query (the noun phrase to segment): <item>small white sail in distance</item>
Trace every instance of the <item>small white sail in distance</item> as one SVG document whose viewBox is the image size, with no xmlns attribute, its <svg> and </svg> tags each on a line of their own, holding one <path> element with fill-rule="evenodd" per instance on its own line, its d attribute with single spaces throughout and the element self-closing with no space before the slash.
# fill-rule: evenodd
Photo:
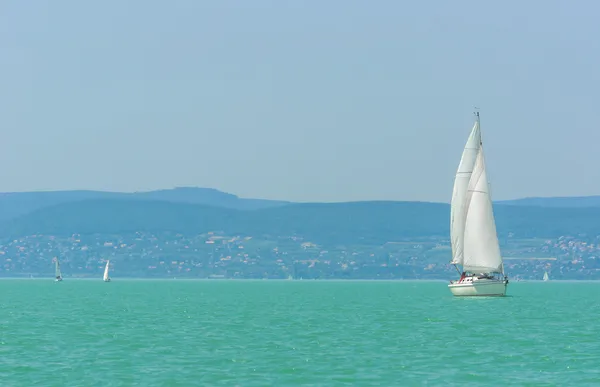
<svg viewBox="0 0 600 387">
<path fill-rule="evenodd" d="M 504 274 L 503 261 L 501 256 L 491 198 L 489 192 L 489 186 L 487 177 L 483 147 L 480 146 L 467 191 L 466 204 L 466 214 L 464 234 L 464 248 L 463 269 L 468 272 L 477 273 L 500 273 Z"/>
<path fill-rule="evenodd" d="M 55 276 L 56 280 L 62 280 L 62 276 L 60 267 L 60 263 L 58 257 L 55 257 Z"/>
<path fill-rule="evenodd" d="M 543 281 L 547 281 L 549 280 L 549 276 L 547 271 L 546 270 L 543 277 Z"/>
<path fill-rule="evenodd" d="M 479 118 L 477 115 L 477 119 L 472 129 L 462 154 L 455 178 L 451 203 L 451 216 L 450 233 L 452 252 L 452 264 L 459 265 L 463 265 L 463 246 L 466 212 L 466 208 L 467 190 L 481 143 L 481 135 Z"/>
<path fill-rule="evenodd" d="M 110 260 L 108 260 L 106 264 L 104 272 L 103 279 L 105 282 L 109 282 L 110 281 L 109 274 L 109 268 Z"/>
</svg>

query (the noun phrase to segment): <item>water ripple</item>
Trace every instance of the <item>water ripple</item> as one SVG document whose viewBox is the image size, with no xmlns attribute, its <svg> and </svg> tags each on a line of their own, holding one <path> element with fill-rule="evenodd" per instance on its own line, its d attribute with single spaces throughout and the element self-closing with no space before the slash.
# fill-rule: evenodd
<svg viewBox="0 0 600 387">
<path fill-rule="evenodd" d="M 278 385 L 336 386 L 517 385 L 567 385 L 600 383 L 600 331 L 596 317 L 600 301 L 600 283 L 518 283 L 510 285 L 511 298 L 452 298 L 444 283 L 412 282 L 226 281 L 117 281 L 107 284 L 100 281 L 6 281 L 0 282 L 0 376 L 6 386 L 190 386 L 255 386 Z"/>
</svg>

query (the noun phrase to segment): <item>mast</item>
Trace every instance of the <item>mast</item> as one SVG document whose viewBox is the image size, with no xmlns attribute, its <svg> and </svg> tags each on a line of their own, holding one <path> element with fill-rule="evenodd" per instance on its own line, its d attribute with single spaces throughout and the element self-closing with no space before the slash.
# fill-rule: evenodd
<svg viewBox="0 0 600 387">
<path fill-rule="evenodd" d="M 478 112 L 474 112 L 476 120 L 464 147 L 459 165 L 456 172 L 451 203 L 450 220 L 450 234 L 452 253 L 452 259 L 451 264 L 454 265 L 458 273 L 462 274 L 458 266 L 464 266 L 464 232 L 466 219 L 467 205 L 470 196 L 468 188 L 479 150 L 481 149 L 481 144 L 480 121 Z"/>
<path fill-rule="evenodd" d="M 474 110 L 474 114 L 476 117 L 476 121 L 480 127 L 480 116 L 479 109 L 478 107 L 474 107 L 475 111 Z M 488 178 L 488 191 L 491 197 L 491 182 Z M 482 141 L 482 137 L 480 133 L 480 147 L 482 148 L 483 146 Z M 504 275 L 504 272 L 503 273 Z"/>
<path fill-rule="evenodd" d="M 474 114 L 476 118 L 476 122 L 479 127 L 481 127 L 480 116 L 479 109 L 478 107 L 474 107 Z M 481 131 L 480 133 L 480 144 L 478 145 L 482 146 L 482 140 Z"/>
</svg>

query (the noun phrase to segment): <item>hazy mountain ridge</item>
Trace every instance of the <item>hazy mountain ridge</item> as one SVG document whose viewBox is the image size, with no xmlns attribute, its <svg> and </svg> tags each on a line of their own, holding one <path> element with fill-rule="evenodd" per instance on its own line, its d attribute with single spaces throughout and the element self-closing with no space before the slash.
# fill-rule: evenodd
<svg viewBox="0 0 600 387">
<path fill-rule="evenodd" d="M 243 210 L 255 210 L 285 206 L 293 203 L 288 201 L 255 199 L 251 198 L 241 198 L 235 195 L 210 188 L 180 187 L 179 188 L 130 193 L 82 190 L 60 191 L 22 192 L 0 193 L 0 222 L 21 216 L 46 207 L 77 201 L 101 199 L 117 199 L 163 201 L 178 203 L 187 203 Z M 590 196 L 586 197 L 552 197 L 542 198 L 538 197 L 499 201 L 495 204 L 518 206 L 551 207 L 600 207 L 600 196 Z"/>
<path fill-rule="evenodd" d="M 180 188 L 130 193 L 78 190 L 70 191 L 13 192 L 9 193 L 0 193 L 0 222 L 5 220 L 12 219 L 43 208 L 60 204 L 85 200 L 104 199 L 118 199 L 163 201 L 181 203 L 197 204 L 245 210 L 252 210 L 277 206 L 288 204 L 290 202 L 282 201 L 238 198 L 238 196 L 209 188 L 198 188 L 182 187 Z"/>
<path fill-rule="evenodd" d="M 115 234 L 139 231 L 171 231 L 189 234 L 222 231 L 229 235 L 244 235 L 258 237 L 265 235 L 272 237 L 297 235 L 319 243 L 347 243 L 380 244 L 396 240 L 416 237 L 447 236 L 449 232 L 449 205 L 441 203 L 411 202 L 365 202 L 293 204 L 250 211 L 203 205 L 152 200 L 120 199 L 92 199 L 60 204 L 39 209 L 17 218 L 5 221 L 0 226 L 0 236 L 8 237 L 38 234 L 52 235 L 89 234 Z M 564 235 L 600 235 L 600 208 L 553 208 L 495 205 L 495 213 L 499 237 L 505 237 L 512 233 L 520 237 L 558 237 Z"/>
<path fill-rule="evenodd" d="M 222 231 L 228 234 L 283 236 L 297 235 L 328 243 L 384 243 L 391 240 L 415 237 L 444 236 L 449 234 L 449 205 L 442 203 L 416 202 L 373 201 L 335 203 L 295 203 L 280 201 L 245 199 L 213 189 L 199 188 L 176 188 L 176 189 L 134 193 L 122 193 L 91 191 L 26 192 L 0 194 L 0 236 L 16 236 L 37 234 L 56 235 L 101 233 L 114 234 L 139 231 L 169 231 L 191 233 Z M 581 197 L 577 198 L 528 198 L 495 203 L 497 226 L 500 237 L 513 233 L 523 237 L 557 237 L 563 235 L 600 234 L 600 197 Z"/>
<path fill-rule="evenodd" d="M 583 197 L 533 197 L 502 201 L 495 202 L 498 204 L 525 206 L 554 207 L 558 207 L 571 208 L 576 207 L 580 208 L 589 207 L 600 207 L 600 196 L 585 196 Z"/>
</svg>

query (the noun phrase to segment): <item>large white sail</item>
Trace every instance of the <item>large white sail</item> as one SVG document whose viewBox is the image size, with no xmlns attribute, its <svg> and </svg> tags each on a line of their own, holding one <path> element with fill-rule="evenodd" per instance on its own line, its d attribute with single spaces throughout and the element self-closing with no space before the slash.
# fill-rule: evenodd
<svg viewBox="0 0 600 387">
<path fill-rule="evenodd" d="M 492 201 L 490 195 L 483 150 L 480 146 L 467 191 L 466 216 L 464 235 L 464 251 L 463 270 L 474 273 L 503 273 L 503 263 L 500 251 L 492 205 Z"/>
<path fill-rule="evenodd" d="M 451 215 L 450 234 L 452 250 L 452 264 L 463 265 L 463 244 L 466 212 L 467 190 L 481 142 L 481 136 L 479 120 L 478 118 L 473 127 L 464 149 L 459 166 L 456 173 L 451 204 Z"/>
<path fill-rule="evenodd" d="M 109 268 L 110 260 L 108 260 L 106 264 L 104 273 L 103 278 L 104 281 L 108 281 L 109 277 Z"/>
</svg>

